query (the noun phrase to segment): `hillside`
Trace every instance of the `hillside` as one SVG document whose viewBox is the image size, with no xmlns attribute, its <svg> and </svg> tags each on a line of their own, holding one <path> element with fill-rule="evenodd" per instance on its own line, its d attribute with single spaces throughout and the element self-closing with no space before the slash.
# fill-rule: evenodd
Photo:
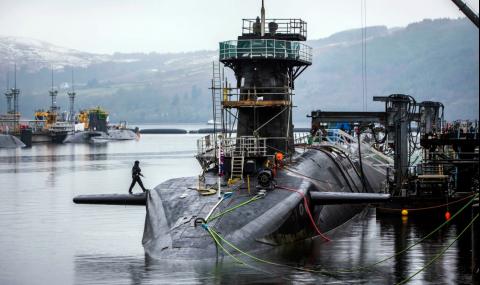
<svg viewBox="0 0 480 285">
<path fill-rule="evenodd" d="M 50 67 L 54 65 L 56 85 L 61 88 L 58 101 L 63 110 L 67 108 L 66 92 L 69 86 L 71 68 L 75 70 L 75 82 L 79 108 L 101 105 L 110 111 L 112 121 L 127 120 L 131 122 L 206 122 L 211 114 L 210 82 L 212 62 L 217 56 L 217 51 L 203 51 L 165 54 L 153 53 L 98 55 L 55 46 L 39 41 L 7 37 L 0 37 L 0 77 L 5 78 L 7 69 L 12 69 L 12 63 L 15 59 L 18 65 L 17 84 L 22 91 L 20 102 L 21 110 L 25 117 L 31 117 L 34 110 L 49 105 L 48 90 L 50 86 Z M 381 110 L 383 105 L 371 102 L 371 97 L 399 93 L 409 94 L 420 100 L 442 101 L 447 107 L 446 114 L 448 119 L 465 118 L 478 118 L 479 70 L 479 31 L 466 19 L 437 19 L 415 23 L 403 28 L 370 27 L 367 32 L 367 62 L 369 110 Z M 361 110 L 362 93 L 361 70 L 361 30 L 350 30 L 337 33 L 327 38 L 308 41 L 314 49 L 313 65 L 296 81 L 295 112 L 295 120 L 307 120 L 306 116 L 312 109 L 333 110 Z M 0 103 L 0 113 L 5 111 L 4 98 Z M 231 75 L 229 81 L 234 82 Z"/>
</svg>

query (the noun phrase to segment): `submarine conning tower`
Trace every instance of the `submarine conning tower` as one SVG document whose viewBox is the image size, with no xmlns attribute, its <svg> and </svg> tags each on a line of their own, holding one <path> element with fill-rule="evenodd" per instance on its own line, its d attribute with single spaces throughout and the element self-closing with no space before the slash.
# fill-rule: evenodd
<svg viewBox="0 0 480 285">
<path fill-rule="evenodd" d="M 307 38 L 307 23 L 300 19 L 265 19 L 265 10 L 262 0 L 261 16 L 254 19 L 243 19 L 242 34 L 235 40 L 220 42 L 219 60 L 227 67 L 234 71 L 237 86 L 223 88 L 222 108 L 227 113 L 232 114 L 236 111 L 237 140 L 244 138 L 251 138 L 264 141 L 267 156 L 279 151 L 289 156 L 293 151 L 292 100 L 295 80 L 312 62 L 311 48 L 303 43 Z"/>
</svg>

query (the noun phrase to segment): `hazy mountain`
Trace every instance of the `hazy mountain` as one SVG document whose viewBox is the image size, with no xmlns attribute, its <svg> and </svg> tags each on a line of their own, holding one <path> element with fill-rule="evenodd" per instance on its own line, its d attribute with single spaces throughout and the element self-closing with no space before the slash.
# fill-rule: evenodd
<svg viewBox="0 0 480 285">
<path fill-rule="evenodd" d="M 55 71 L 55 85 L 61 89 L 58 102 L 63 109 L 67 108 L 66 92 L 70 85 L 71 68 L 75 73 L 75 86 L 77 93 L 77 107 L 82 108 L 100 105 L 110 111 L 112 120 L 127 120 L 131 122 L 206 122 L 211 116 L 211 97 L 209 88 L 211 84 L 212 61 L 217 59 L 217 51 L 203 51 L 165 54 L 153 53 L 146 54 L 142 53 L 103 55 L 87 53 L 59 47 L 35 40 L 7 37 L 0 37 L 0 76 L 6 78 L 6 71 L 13 68 L 12 63 L 17 62 L 17 84 L 21 91 L 20 107 L 25 117 L 31 117 L 34 110 L 49 105 L 48 90 L 51 84 L 50 69 L 53 64 Z M 400 93 L 410 94 L 420 101 L 425 100 L 442 101 L 446 106 L 446 114 L 449 119 L 478 117 L 479 71 L 479 31 L 467 19 L 452 20 L 440 19 L 422 21 L 403 28 L 370 27 L 367 31 L 367 63 L 369 110 L 379 110 L 384 107 L 379 103 L 372 103 L 371 97 Z M 295 118 L 303 121 L 312 109 L 333 110 L 362 110 L 361 29 L 339 32 L 327 38 L 309 41 L 314 53 L 313 65 L 304 72 L 296 82 L 295 99 Z M 0 112 L 5 110 L 4 98 L 0 103 Z M 229 81 L 233 82 L 233 77 L 229 72 Z"/>
<path fill-rule="evenodd" d="M 93 64 L 112 60 L 112 56 L 108 55 L 101 55 L 83 52 L 72 49 L 56 46 L 49 43 L 33 39 L 18 37 L 8 37 L 0 36 L 0 57 L 3 69 L 5 64 L 11 64 L 16 62 L 20 66 L 24 66 L 30 72 L 35 72 L 45 68 L 51 68 L 52 65 L 58 70 L 66 66 L 87 67 Z"/>
</svg>

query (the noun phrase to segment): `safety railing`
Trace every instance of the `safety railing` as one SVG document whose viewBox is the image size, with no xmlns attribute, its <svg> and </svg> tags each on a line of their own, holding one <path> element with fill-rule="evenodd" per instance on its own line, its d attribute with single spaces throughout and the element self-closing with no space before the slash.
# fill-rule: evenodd
<svg viewBox="0 0 480 285">
<path fill-rule="evenodd" d="M 290 104 L 290 100 L 293 93 L 292 89 L 288 87 L 269 87 L 241 88 L 222 88 L 222 94 L 221 103 L 225 108 L 236 107 L 259 106 L 271 106 L 278 105 L 285 106 Z"/>
<path fill-rule="evenodd" d="M 307 23 L 300 19 L 266 19 L 265 24 L 265 32 L 269 34 L 274 34 L 297 35 L 303 37 L 305 40 L 307 37 Z M 242 28 L 242 35 L 255 34 L 256 31 L 254 27 L 257 19 L 243 19 Z M 272 25 L 271 23 L 275 23 L 274 30 L 271 29 Z"/>
<path fill-rule="evenodd" d="M 297 145 L 305 145 L 312 144 L 313 140 L 311 134 L 308 132 L 301 132 L 299 133 L 294 133 L 294 144 Z"/>
<path fill-rule="evenodd" d="M 443 165 L 436 165 L 418 164 L 420 165 L 413 166 L 413 170 L 414 174 L 419 175 L 444 175 L 444 169 Z"/>
<path fill-rule="evenodd" d="M 355 158 L 358 157 L 359 152 L 358 151 L 358 139 L 347 133 L 339 129 L 327 129 L 326 131 L 327 133 L 325 137 L 328 142 L 341 148 L 353 157 Z M 373 160 L 376 164 L 376 165 L 384 167 L 388 165 L 393 165 L 394 162 L 392 158 L 375 149 L 371 145 L 371 143 L 367 142 L 366 136 L 362 136 L 360 143 L 360 147 L 362 158 Z"/>
<path fill-rule="evenodd" d="M 260 138 L 248 136 L 236 138 L 226 138 L 220 139 L 221 144 L 222 148 L 222 153 L 227 157 L 242 155 L 246 157 L 263 156 L 267 156 L 267 138 Z M 209 135 L 204 137 L 197 140 L 197 157 L 204 157 L 202 158 L 214 157 L 218 150 L 219 143 L 213 141 L 213 136 Z"/>
<path fill-rule="evenodd" d="M 224 152 L 225 156 L 232 156 L 236 153 L 242 153 L 244 157 L 261 156 L 267 156 L 267 147 L 266 138 L 260 138 L 248 136 L 243 137 L 235 138 L 230 138 L 222 140 Z"/>
<path fill-rule="evenodd" d="M 264 58 L 267 59 L 278 59 L 299 61 L 310 65 L 312 61 L 312 48 L 302 43 L 294 41 L 290 41 L 270 39 L 250 39 L 248 40 L 236 40 L 220 42 L 220 60 Z"/>
<path fill-rule="evenodd" d="M 202 157 L 209 156 L 215 156 L 216 144 L 214 140 L 212 135 L 208 135 L 206 136 L 201 138 L 197 140 L 197 156 L 204 156 Z"/>
</svg>

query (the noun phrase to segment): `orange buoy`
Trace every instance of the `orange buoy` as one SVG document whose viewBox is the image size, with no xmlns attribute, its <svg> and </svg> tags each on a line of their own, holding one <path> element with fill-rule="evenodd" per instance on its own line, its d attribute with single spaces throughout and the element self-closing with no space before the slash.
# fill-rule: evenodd
<svg viewBox="0 0 480 285">
<path fill-rule="evenodd" d="M 448 220 L 451 218 L 451 215 L 449 211 L 448 210 L 445 214 L 445 219 Z"/>
<path fill-rule="evenodd" d="M 406 209 L 402 209 L 401 213 L 403 217 L 404 216 L 407 216 L 408 214 L 408 210 Z"/>
</svg>

